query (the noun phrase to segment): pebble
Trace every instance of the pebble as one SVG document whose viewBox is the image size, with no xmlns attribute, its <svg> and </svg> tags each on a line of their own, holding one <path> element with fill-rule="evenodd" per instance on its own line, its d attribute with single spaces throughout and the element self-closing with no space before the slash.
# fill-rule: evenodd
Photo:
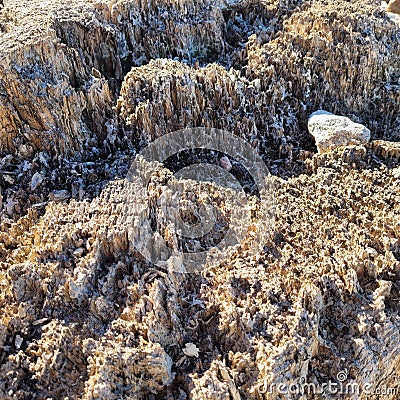
<svg viewBox="0 0 400 400">
<path fill-rule="evenodd" d="M 15 347 L 18 349 L 20 349 L 23 342 L 23 338 L 19 335 L 17 334 L 15 338 Z"/>
<path fill-rule="evenodd" d="M 187 343 L 183 349 L 183 353 L 187 356 L 192 357 L 199 357 L 199 350 L 195 344 L 191 343 Z"/>
</svg>

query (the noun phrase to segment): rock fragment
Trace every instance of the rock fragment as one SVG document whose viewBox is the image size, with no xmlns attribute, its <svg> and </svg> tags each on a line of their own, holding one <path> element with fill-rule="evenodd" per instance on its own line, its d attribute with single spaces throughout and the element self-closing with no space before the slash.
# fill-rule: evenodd
<svg viewBox="0 0 400 400">
<path fill-rule="evenodd" d="M 191 343 L 186 343 L 184 350 L 183 348 L 183 352 L 186 356 L 193 357 L 199 357 L 199 350 L 195 344 Z"/>
<path fill-rule="evenodd" d="M 400 14 L 400 0 L 390 0 L 388 4 L 386 10 L 389 12 L 393 13 Z"/>
<path fill-rule="evenodd" d="M 321 110 L 312 113 L 308 121 L 308 127 L 309 131 L 315 140 L 319 153 L 324 153 L 341 146 L 358 145 L 362 145 L 368 143 L 370 136 L 370 130 L 363 125 L 353 122 L 347 117 L 335 115 L 326 111 Z"/>
<path fill-rule="evenodd" d="M 40 173 L 36 172 L 33 176 L 31 180 L 30 187 L 32 191 L 34 191 L 40 186 L 43 181 L 43 177 Z"/>
<path fill-rule="evenodd" d="M 55 202 L 62 202 L 70 198 L 70 194 L 69 191 L 65 190 L 56 190 L 49 194 L 49 199 Z"/>
<path fill-rule="evenodd" d="M 19 335 L 17 334 L 15 338 L 15 347 L 18 349 L 20 349 L 22 345 L 23 341 L 23 338 Z"/>
</svg>

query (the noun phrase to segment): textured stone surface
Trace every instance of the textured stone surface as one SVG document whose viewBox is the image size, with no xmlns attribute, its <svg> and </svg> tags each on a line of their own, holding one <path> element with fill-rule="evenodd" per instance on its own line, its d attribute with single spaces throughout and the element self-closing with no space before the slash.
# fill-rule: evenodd
<svg viewBox="0 0 400 400">
<path fill-rule="evenodd" d="M 400 14 L 400 1 L 398 0 L 390 0 L 387 7 L 387 11 L 390 12 Z"/>
<path fill-rule="evenodd" d="M 23 1 L 7 0 L 0 12 L 0 172 L 4 210 L 8 217 L 24 214 L 30 206 L 45 203 L 53 190 L 68 190 L 74 198 L 99 194 L 97 182 L 123 175 L 126 170 L 125 156 L 134 152 L 146 135 L 135 126 L 143 127 L 154 136 L 181 125 L 207 124 L 238 133 L 264 154 L 271 171 L 287 177 L 302 172 L 305 154 L 316 149 L 307 131 L 307 117 L 316 110 L 322 108 L 339 115 L 354 116 L 371 130 L 373 139 L 400 139 L 398 107 L 400 96 L 398 71 L 400 56 L 398 27 L 373 0 L 364 0 L 362 4 L 355 2 L 306 2 L 290 1 L 283 7 L 278 0 L 225 2 L 215 0 L 170 2 L 114 1 L 76 1 L 66 6 L 65 2 Z M 30 183 L 37 172 L 45 178 L 40 190 L 32 190 Z M 161 89 L 162 84 L 176 93 L 176 100 Z M 175 81 L 178 75 L 185 76 L 188 81 Z M 161 109 L 163 98 L 170 108 Z M 149 127 L 148 117 L 155 121 Z"/>
<path fill-rule="evenodd" d="M 312 113 L 308 121 L 308 130 L 314 138 L 319 152 L 322 153 L 329 151 L 338 147 L 352 145 L 362 145 L 367 143 L 370 139 L 370 133 L 369 129 L 362 125 L 351 121 L 349 118 L 335 115 L 325 111 L 321 110 Z"/>
<path fill-rule="evenodd" d="M 147 398 L 150 392 L 171 400 L 179 390 L 197 399 L 222 398 L 237 391 L 245 398 L 259 398 L 266 385 L 295 382 L 304 375 L 309 382 L 324 383 L 346 368 L 352 373 L 350 380 L 361 384 L 367 380 L 395 385 L 398 378 L 400 327 L 398 299 L 399 291 L 399 168 L 378 167 L 368 161 L 379 157 L 363 146 L 352 146 L 310 158 L 310 173 L 285 181 L 277 178 L 277 222 L 275 236 L 266 244 L 265 252 L 253 256 L 245 248 L 216 266 L 207 268 L 200 274 L 180 274 L 154 269 L 130 248 L 127 238 L 129 226 L 123 224 L 125 204 L 133 204 L 139 199 L 124 180 L 109 183 L 99 198 L 65 203 L 49 203 L 42 218 L 31 214 L 3 231 L 1 238 L 5 246 L 1 275 L 3 300 L 1 325 L 3 334 L 2 397 L 7 399 L 9 389 L 23 397 L 34 392 L 40 396 L 98 398 Z M 188 342 L 199 349 L 199 357 L 185 356 Z M 24 340 L 20 351 L 13 346 L 17 334 Z M 228 367 L 223 360 L 229 358 Z"/>
<path fill-rule="evenodd" d="M 347 382 L 400 389 L 400 224 L 400 151 L 399 147 L 400 59 L 400 30 L 376 0 L 350 1 L 141 1 L 75 1 L 3 0 L 0 8 L 0 399 L 222 399 L 301 399 L 300 394 L 265 393 L 272 385 L 314 383 L 319 390 L 329 381 L 338 382 L 338 372 L 347 371 Z M 151 265 L 132 246 L 127 215 L 144 204 L 125 177 L 134 154 L 147 142 L 176 129 L 199 124 L 236 132 L 258 150 L 271 170 L 276 187 L 276 225 L 272 236 L 255 255 L 243 242 L 235 253 L 221 257 L 221 262 L 189 275 Z M 365 145 L 349 145 L 319 155 L 306 125 L 309 115 L 320 108 L 359 121 L 371 130 L 371 141 Z M 166 178 L 171 172 L 162 167 L 150 195 L 154 212 L 165 204 Z M 160 214 L 152 214 L 166 239 L 174 240 Z M 214 186 L 209 198 L 218 199 L 232 192 Z M 347 399 L 382 399 L 378 394 L 362 393 L 358 396 L 349 394 Z M 228 202 L 218 201 L 219 210 L 224 214 Z M 391 391 L 386 398 L 396 400 L 399 394 Z"/>
</svg>

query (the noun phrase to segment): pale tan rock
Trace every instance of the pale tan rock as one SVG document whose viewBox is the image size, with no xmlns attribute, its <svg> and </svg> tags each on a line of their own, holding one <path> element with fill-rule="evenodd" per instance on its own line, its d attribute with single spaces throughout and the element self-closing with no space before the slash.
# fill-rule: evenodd
<svg viewBox="0 0 400 400">
<path fill-rule="evenodd" d="M 376 140 L 372 142 L 371 142 L 370 146 L 376 154 L 385 158 L 385 159 L 394 160 L 392 161 L 396 163 L 400 160 L 400 142 L 392 142 L 380 140 Z"/>
<path fill-rule="evenodd" d="M 92 351 L 89 368 L 91 377 L 86 384 L 84 399 L 101 399 L 114 398 L 119 395 L 127 399 L 144 398 L 154 392 L 161 391 L 164 386 L 171 384 L 173 375 L 171 370 L 172 366 L 172 361 L 159 344 L 145 343 L 137 349 L 110 342 L 105 342 Z M 145 374 L 152 378 L 143 380 L 141 374 Z"/>
<path fill-rule="evenodd" d="M 400 14 L 400 1 L 398 0 L 390 0 L 386 8 L 388 12 Z"/>
<path fill-rule="evenodd" d="M 369 129 L 362 125 L 351 121 L 348 117 L 334 115 L 331 113 L 321 110 L 311 114 L 308 120 L 308 129 L 311 135 L 314 137 L 319 153 L 327 152 L 338 147 L 353 145 L 363 145 L 368 143 L 370 139 L 370 133 Z"/>
</svg>

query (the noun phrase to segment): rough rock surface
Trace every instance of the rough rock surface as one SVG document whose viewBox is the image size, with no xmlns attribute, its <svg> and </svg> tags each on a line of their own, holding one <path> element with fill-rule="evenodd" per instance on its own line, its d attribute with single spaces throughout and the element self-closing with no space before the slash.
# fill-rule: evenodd
<svg viewBox="0 0 400 400">
<path fill-rule="evenodd" d="M 314 137 L 319 153 L 323 153 L 342 146 L 357 145 L 367 144 L 370 139 L 370 133 L 369 129 L 362 125 L 354 122 L 346 117 L 334 115 L 331 113 L 321 110 L 320 110 L 311 114 L 311 115 L 308 121 L 308 129 L 312 136 Z"/>
<path fill-rule="evenodd" d="M 387 11 L 390 12 L 400 14 L 400 1 L 398 0 L 390 0 L 387 6 Z"/>
<path fill-rule="evenodd" d="M 339 399 L 381 399 L 378 390 L 390 388 L 386 399 L 398 399 L 400 375 L 400 145 L 400 26 L 380 7 L 380 0 L 344 1 L 304 1 L 132 0 L 75 1 L 3 0 L 0 9 L 0 399 L 240 399 L 319 399 L 323 394 L 275 393 L 279 384 L 311 383 L 328 398 L 335 398 L 323 385 L 330 381 L 357 384 L 361 393 L 337 393 Z M 276 187 L 276 219 L 274 233 L 256 255 L 244 244 L 220 263 L 188 275 L 153 266 L 135 251 L 128 239 L 130 228 L 126 223 L 127 206 L 140 202 L 125 177 L 134 154 L 145 144 L 174 129 L 200 125 L 224 129 L 239 135 L 259 151 L 271 171 Z M 307 127 L 308 116 L 318 108 L 359 121 L 371 130 L 370 144 L 344 147 L 319 155 Z M 171 172 L 161 167 L 153 194 L 161 193 Z"/>
</svg>

